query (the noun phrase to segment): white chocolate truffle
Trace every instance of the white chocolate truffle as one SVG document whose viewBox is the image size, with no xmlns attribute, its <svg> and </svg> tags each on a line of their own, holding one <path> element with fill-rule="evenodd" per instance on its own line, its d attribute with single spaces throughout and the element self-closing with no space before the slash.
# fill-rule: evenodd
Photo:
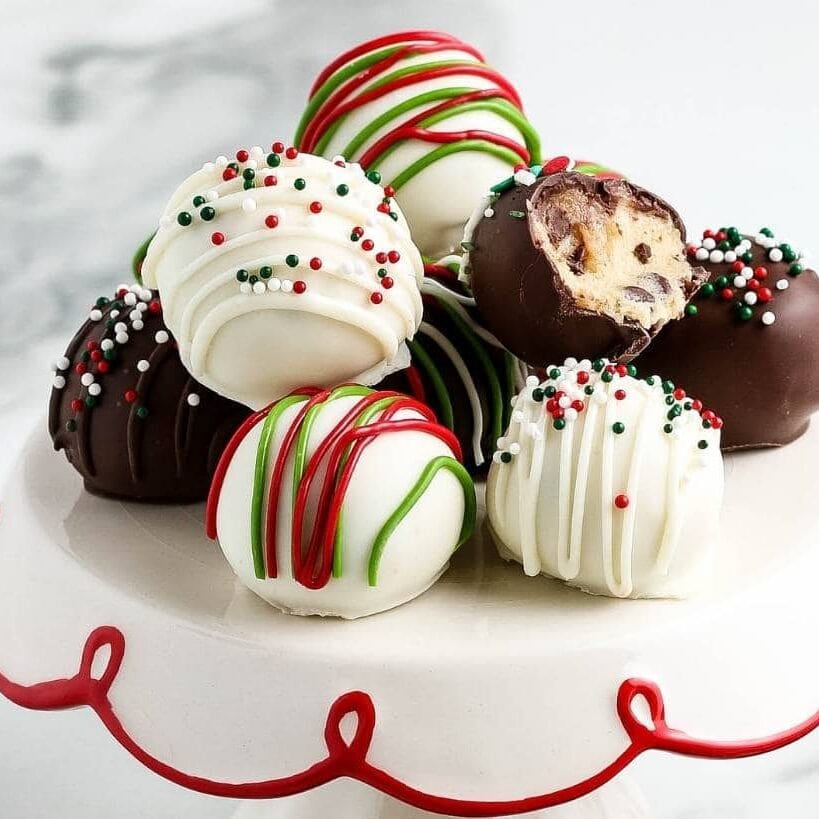
<svg viewBox="0 0 819 819">
<path fill-rule="evenodd" d="M 685 597 L 695 590 L 707 573 L 714 549 L 723 490 L 723 465 L 720 450 L 721 419 L 683 391 L 655 376 L 642 381 L 633 376 L 636 370 L 604 361 L 568 361 L 562 366 L 548 368 L 549 379 L 536 387 L 526 386 L 516 398 L 511 425 L 494 457 L 487 484 L 487 510 L 493 535 L 502 557 L 520 562 L 528 575 L 546 574 L 590 593 L 618 597 Z"/>
<path fill-rule="evenodd" d="M 205 167 L 186 179 L 170 199 L 142 266 L 144 284 L 160 290 L 167 325 L 178 342 L 182 361 L 197 380 L 223 395 L 259 409 L 304 384 L 330 387 L 344 382 L 375 383 L 408 361 L 404 342 L 415 333 L 423 313 L 419 289 L 424 267 L 399 208 L 357 166 L 330 162 L 275 143 L 261 166 L 254 169 L 247 151 L 239 151 L 233 165 Z"/>
<path fill-rule="evenodd" d="M 292 614 L 356 618 L 387 610 L 413 599 L 431 586 L 446 569 L 452 552 L 468 537 L 476 521 L 474 485 L 460 461 L 460 449 L 453 433 L 436 423 L 430 410 L 418 402 L 395 393 L 377 392 L 354 385 L 321 392 L 307 391 L 292 395 L 251 417 L 228 446 L 215 476 L 208 507 L 208 534 L 217 540 L 238 577 L 247 587 L 275 607 Z"/>
<path fill-rule="evenodd" d="M 496 183 L 511 175 L 515 166 L 540 162 L 538 135 L 523 114 L 520 98 L 506 78 L 486 65 L 480 51 L 450 35 L 432 32 L 401 32 L 363 43 L 337 58 L 321 72 L 313 87 L 294 140 L 301 148 L 330 157 L 338 154 L 380 173 L 385 184 L 391 185 L 412 229 L 414 239 L 424 255 L 434 259 L 458 249 L 463 229 L 476 203 Z"/>
</svg>

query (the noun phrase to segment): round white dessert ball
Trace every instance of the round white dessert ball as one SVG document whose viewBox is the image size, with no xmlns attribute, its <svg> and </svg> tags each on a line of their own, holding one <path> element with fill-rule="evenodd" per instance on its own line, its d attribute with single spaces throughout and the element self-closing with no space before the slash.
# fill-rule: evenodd
<svg viewBox="0 0 819 819">
<path fill-rule="evenodd" d="M 166 323 L 177 341 L 183 363 L 197 380 L 223 395 L 258 409 L 305 384 L 329 387 L 348 382 L 374 384 L 409 361 L 404 341 L 413 336 L 421 320 L 422 308 L 419 287 L 423 277 L 423 263 L 399 207 L 356 165 L 334 162 L 274 143 L 264 160 L 251 159 L 247 151 L 238 150 L 233 167 L 210 163 L 184 181 L 170 198 L 141 268 L 144 283 L 160 291 Z"/>
<path fill-rule="evenodd" d="M 475 488 L 460 461 L 458 444 L 450 432 L 433 421 L 430 411 L 414 400 L 356 387 L 342 387 L 312 399 L 306 393 L 284 399 L 268 411 L 257 414 L 228 447 L 210 495 L 209 527 L 241 582 L 277 609 L 293 614 L 358 618 L 389 609 L 411 600 L 429 588 L 446 569 L 453 551 L 469 536 L 475 521 Z"/>
<path fill-rule="evenodd" d="M 546 574 L 590 593 L 624 598 L 689 596 L 707 576 L 715 548 L 723 489 L 723 464 L 720 449 L 721 418 L 657 375 L 641 381 L 633 369 L 605 362 L 570 361 L 547 369 L 549 378 L 536 386 L 526 386 L 517 397 L 510 427 L 494 457 L 487 484 L 487 510 L 492 533 L 502 557 L 520 562 L 528 575 Z"/>
</svg>

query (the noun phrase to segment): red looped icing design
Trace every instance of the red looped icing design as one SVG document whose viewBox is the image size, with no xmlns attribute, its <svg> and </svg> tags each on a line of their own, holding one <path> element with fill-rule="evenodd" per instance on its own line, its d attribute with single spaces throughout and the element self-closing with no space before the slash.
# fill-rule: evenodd
<svg viewBox="0 0 819 819">
<path fill-rule="evenodd" d="M 723 742 L 700 740 L 667 726 L 663 696 L 655 683 L 633 678 L 622 683 L 617 694 L 617 713 L 631 743 L 605 768 L 585 780 L 559 790 L 522 799 L 506 801 L 463 800 L 424 793 L 368 763 L 367 758 L 376 727 L 376 710 L 370 695 L 358 690 L 341 695 L 330 707 L 324 732 L 328 755 L 305 770 L 276 779 L 246 783 L 219 782 L 184 773 L 155 758 L 132 739 L 116 715 L 108 694 L 119 672 L 125 652 L 125 638 L 117 628 L 106 626 L 94 630 L 86 641 L 78 673 L 74 677 L 25 686 L 14 683 L 0 673 L 0 693 L 19 706 L 35 710 L 59 710 L 84 706 L 92 707 L 112 736 L 137 760 L 158 775 L 182 787 L 214 796 L 244 799 L 269 799 L 302 793 L 343 776 L 355 779 L 420 810 L 467 817 L 491 817 L 539 811 L 585 796 L 607 783 L 645 751 L 656 750 L 703 758 L 732 759 L 768 753 L 799 740 L 819 726 L 819 712 L 793 728 L 765 738 L 747 741 Z M 647 702 L 652 724 L 644 724 L 634 713 L 633 706 L 638 697 Z M 103 673 L 95 678 L 92 668 L 98 652 L 108 649 L 110 653 Z M 355 715 L 355 730 L 349 742 L 341 732 L 341 722 L 350 715 Z"/>
</svg>

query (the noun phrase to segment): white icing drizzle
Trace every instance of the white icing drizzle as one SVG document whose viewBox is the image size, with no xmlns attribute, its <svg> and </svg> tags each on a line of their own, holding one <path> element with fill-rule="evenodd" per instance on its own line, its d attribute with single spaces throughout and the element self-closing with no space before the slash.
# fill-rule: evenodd
<svg viewBox="0 0 819 819">
<path fill-rule="evenodd" d="M 674 566 L 686 520 L 700 513 L 689 502 L 684 480 L 697 480 L 688 473 L 705 465 L 704 458 L 716 468 L 711 471 L 721 488 L 721 458 L 719 450 L 720 430 L 709 426 L 695 408 L 681 406 L 692 398 L 672 396 L 673 388 L 656 383 L 652 386 L 621 371 L 614 372 L 606 361 L 604 373 L 593 370 L 588 362 L 567 360 L 558 376 L 533 387 L 531 382 L 516 396 L 510 430 L 498 443 L 489 478 L 487 508 L 493 529 L 511 555 L 520 560 L 527 575 L 547 573 L 617 598 L 646 593 L 645 583 L 662 582 Z M 647 545 L 640 540 L 640 509 L 646 504 L 646 516 L 662 513 L 659 540 Z M 573 401 L 583 400 L 583 411 L 557 404 L 547 406 L 546 388 Z M 556 504 L 557 520 L 552 527 L 538 525 L 540 516 L 549 514 L 547 504 Z M 647 578 L 633 575 L 639 550 L 640 561 L 654 565 Z M 664 470 L 664 485 L 644 476 L 646 465 Z M 592 542 L 599 551 L 597 569 L 582 556 Z M 578 372 L 593 391 L 590 396 L 577 380 Z M 588 502 L 592 490 L 600 494 L 593 509 Z M 554 416 L 562 419 L 563 429 L 555 428 Z M 599 519 L 589 531 L 590 513 Z M 600 580 L 583 577 L 591 570 Z M 565 416 L 551 414 L 560 406 Z M 713 502 L 718 505 L 720 492 L 715 491 Z M 643 497 L 647 491 L 657 492 L 655 497 Z M 539 390 L 541 401 L 533 398 L 534 390 Z M 664 446 L 665 453 L 651 449 Z M 615 423 L 624 425 L 615 432 Z"/>
</svg>

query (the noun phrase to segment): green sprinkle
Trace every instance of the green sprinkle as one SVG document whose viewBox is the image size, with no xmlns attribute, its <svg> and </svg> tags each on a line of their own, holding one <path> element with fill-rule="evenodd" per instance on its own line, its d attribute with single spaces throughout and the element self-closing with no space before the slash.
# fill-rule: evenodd
<svg viewBox="0 0 819 819">
<path fill-rule="evenodd" d="M 612 431 L 618 435 L 622 434 L 625 430 L 625 425 L 621 422 L 615 422 L 612 426 Z"/>
<path fill-rule="evenodd" d="M 390 218 L 397 222 L 398 220 L 398 216 L 397 212 L 391 211 L 389 214 Z"/>
<path fill-rule="evenodd" d="M 84 363 L 88 363 L 90 360 L 90 351 L 86 350 L 82 352 L 81 357 L 81 361 Z"/>
<path fill-rule="evenodd" d="M 299 177 L 294 180 L 294 188 L 300 191 L 305 189 L 307 184 L 304 178 Z"/>
<path fill-rule="evenodd" d="M 552 368 L 554 369 L 549 370 L 548 374 L 550 379 L 555 380 L 560 377 L 561 373 L 560 369 L 556 368 Z"/>
<path fill-rule="evenodd" d="M 85 405 L 90 408 L 96 405 L 97 401 L 96 397 L 91 395 L 87 395 L 85 399 Z"/>
<path fill-rule="evenodd" d="M 244 180 L 253 180 L 255 177 L 255 170 L 251 168 L 245 168 L 242 173 Z"/>
<path fill-rule="evenodd" d="M 259 281 L 258 276 L 254 275 L 250 275 L 248 280 L 249 284 L 253 285 L 257 283 Z"/>
<path fill-rule="evenodd" d="M 690 401 L 686 401 L 683 406 L 686 411 L 691 410 L 692 408 L 692 404 Z"/>
<path fill-rule="evenodd" d="M 797 276 L 804 272 L 804 266 L 798 262 L 795 262 L 790 266 L 789 271 L 790 275 Z"/>
<path fill-rule="evenodd" d="M 243 269 L 239 269 L 236 273 L 236 279 L 241 283 L 248 281 L 249 274 L 247 270 Z"/>
<path fill-rule="evenodd" d="M 593 362 L 592 366 L 595 371 L 598 372 L 602 371 L 605 365 L 605 361 L 601 359 L 597 359 Z"/>
<path fill-rule="evenodd" d="M 679 417 L 682 413 L 682 409 L 680 405 L 674 405 L 668 412 L 666 417 L 669 421 L 673 421 L 674 418 Z"/>
<path fill-rule="evenodd" d="M 753 311 L 751 307 L 746 305 L 739 306 L 738 314 L 741 321 L 749 321 L 753 316 Z"/>
<path fill-rule="evenodd" d="M 700 290 L 700 295 L 706 297 L 710 297 L 714 294 L 715 290 L 714 284 L 709 282 L 704 284 Z"/>
<path fill-rule="evenodd" d="M 532 392 L 532 399 L 537 402 L 542 402 L 544 398 L 545 394 L 545 390 L 539 387 L 535 387 Z"/>
<path fill-rule="evenodd" d="M 608 383 L 612 381 L 614 377 L 613 373 L 607 370 L 602 373 L 601 378 L 603 382 Z"/>
<path fill-rule="evenodd" d="M 268 279 L 273 275 L 273 270 L 271 266 L 262 266 L 259 270 L 259 276 L 263 279 Z"/>
<path fill-rule="evenodd" d="M 275 153 L 271 153 L 267 155 L 266 159 L 268 167 L 274 168 L 278 167 L 281 163 L 281 159 L 279 155 Z"/>
<path fill-rule="evenodd" d="M 181 211 L 177 217 L 177 221 L 180 226 L 189 226 L 193 221 L 192 217 L 190 213 L 186 211 Z"/>
<path fill-rule="evenodd" d="M 519 219 L 524 219 L 526 215 L 525 212 L 518 210 L 509 210 L 509 214 L 512 218 Z"/>
<path fill-rule="evenodd" d="M 352 232 L 350 235 L 350 239 L 355 242 L 359 241 L 360 237 L 356 232 Z"/>
<path fill-rule="evenodd" d="M 110 300 L 106 297 L 102 296 L 96 299 L 95 304 L 97 308 L 102 308 L 108 305 Z"/>
<path fill-rule="evenodd" d="M 686 307 L 686 314 L 690 316 L 696 316 L 698 313 L 698 307 L 693 304 L 688 304 Z"/>
<path fill-rule="evenodd" d="M 662 390 L 667 394 L 674 392 L 675 386 L 673 382 L 669 380 L 664 380 L 662 383 Z"/>
<path fill-rule="evenodd" d="M 723 240 L 717 245 L 717 249 L 724 252 L 731 250 L 731 245 L 727 240 Z"/>
<path fill-rule="evenodd" d="M 206 203 L 206 199 L 203 195 L 197 195 L 193 197 L 192 203 L 194 207 L 199 207 Z"/>
<path fill-rule="evenodd" d="M 673 395 L 667 395 L 665 399 L 665 403 L 670 406 L 672 406 L 676 401 L 676 400 Z"/>
<path fill-rule="evenodd" d="M 141 406 L 136 409 L 136 414 L 138 418 L 143 419 L 147 418 L 149 414 L 148 408 L 144 406 Z"/>
<path fill-rule="evenodd" d="M 725 276 L 720 276 L 714 281 L 715 289 L 724 289 L 728 284 L 728 278 Z"/>
<path fill-rule="evenodd" d="M 254 180 L 250 179 L 244 179 L 243 186 L 244 190 L 249 190 L 255 188 L 256 184 Z"/>
<path fill-rule="evenodd" d="M 553 426 L 556 430 L 562 430 L 566 427 L 566 422 L 563 418 L 554 419 Z"/>
<path fill-rule="evenodd" d="M 462 241 L 460 244 L 462 250 L 466 252 L 473 251 L 475 247 L 474 243 L 467 241 Z"/>
<path fill-rule="evenodd" d="M 729 240 L 734 247 L 742 241 L 742 237 L 740 231 L 735 227 L 729 227 L 727 231 L 727 235 Z"/>
<path fill-rule="evenodd" d="M 502 452 L 500 455 L 500 459 L 503 463 L 507 464 L 511 462 L 512 458 L 512 454 L 509 452 Z"/>
<path fill-rule="evenodd" d="M 76 421 L 73 419 L 69 419 L 66 423 L 65 427 L 68 432 L 72 432 L 76 431 L 77 427 Z"/>
<path fill-rule="evenodd" d="M 585 385 L 584 392 L 588 395 L 592 395 L 594 392 L 595 387 L 591 385 L 587 385 L 586 387 Z"/>
<path fill-rule="evenodd" d="M 349 186 L 343 183 L 338 185 L 336 189 L 336 193 L 340 196 L 346 196 L 349 192 Z"/>
<path fill-rule="evenodd" d="M 759 230 L 759 233 L 769 238 L 773 238 L 774 237 L 774 233 L 771 229 L 767 227 L 764 227 Z"/>
<path fill-rule="evenodd" d="M 554 396 L 556 392 L 556 388 L 552 385 L 549 385 L 544 388 L 544 393 L 545 397 L 550 398 Z"/>
<path fill-rule="evenodd" d="M 379 278 L 383 278 L 387 275 L 388 271 L 384 268 L 379 268 L 377 272 L 377 274 Z"/>
<path fill-rule="evenodd" d="M 117 356 L 117 351 L 114 347 L 110 349 L 103 351 L 103 358 L 108 361 L 112 361 L 116 360 Z"/>
<path fill-rule="evenodd" d="M 631 377 L 636 378 L 638 374 L 638 370 L 636 366 L 637 365 L 629 364 L 627 366 L 627 374 Z"/>
<path fill-rule="evenodd" d="M 645 378 L 645 383 L 649 385 L 649 386 L 653 386 L 656 382 L 656 380 L 654 376 L 649 376 Z"/>
<path fill-rule="evenodd" d="M 708 446 L 708 442 L 703 439 L 698 442 L 698 448 L 702 450 L 706 449 Z"/>
<path fill-rule="evenodd" d="M 742 261 L 747 264 L 751 264 L 754 259 L 753 252 L 750 250 L 748 250 L 740 257 Z"/>
<path fill-rule="evenodd" d="M 664 432 L 668 434 L 672 433 L 673 431 L 673 425 L 670 423 L 666 423 L 663 427 Z"/>
<path fill-rule="evenodd" d="M 368 180 L 375 184 L 380 184 L 382 179 L 381 175 L 378 171 L 372 170 L 367 172 L 366 176 Z"/>
<path fill-rule="evenodd" d="M 299 263 L 299 257 L 294 254 L 290 254 L 286 256 L 285 261 L 288 267 L 293 268 L 297 267 Z"/>
<path fill-rule="evenodd" d="M 201 218 L 205 221 L 210 221 L 214 219 L 216 215 L 215 209 L 211 206 L 205 206 L 200 210 L 200 214 Z"/>
<path fill-rule="evenodd" d="M 711 422 L 706 419 L 702 419 L 702 426 L 704 429 L 708 429 L 712 426 Z"/>
<path fill-rule="evenodd" d="M 234 161 L 233 161 L 229 163 L 228 162 L 227 168 L 229 168 L 233 170 L 238 174 L 240 168 L 238 163 Z"/>
</svg>

